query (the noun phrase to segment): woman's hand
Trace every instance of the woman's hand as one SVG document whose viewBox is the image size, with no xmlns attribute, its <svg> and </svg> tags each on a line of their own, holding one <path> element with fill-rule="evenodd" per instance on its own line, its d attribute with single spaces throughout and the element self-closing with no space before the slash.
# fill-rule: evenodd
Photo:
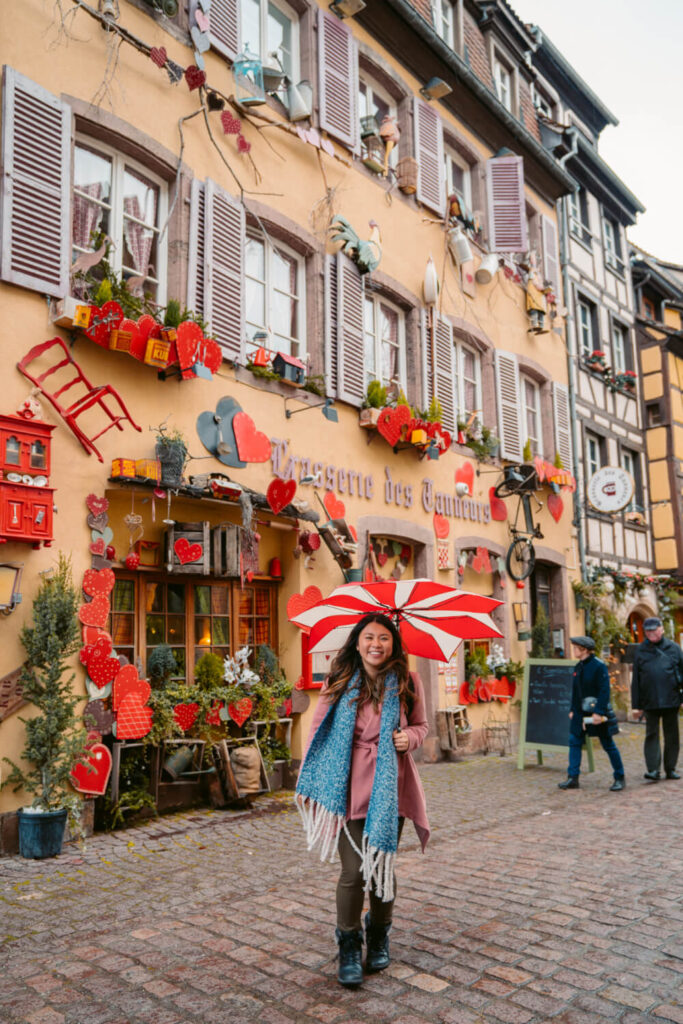
<svg viewBox="0 0 683 1024">
<path fill-rule="evenodd" d="M 408 751 L 409 745 L 409 739 L 407 734 L 403 731 L 395 730 L 392 735 L 394 744 L 396 751 L 400 753 Z"/>
</svg>

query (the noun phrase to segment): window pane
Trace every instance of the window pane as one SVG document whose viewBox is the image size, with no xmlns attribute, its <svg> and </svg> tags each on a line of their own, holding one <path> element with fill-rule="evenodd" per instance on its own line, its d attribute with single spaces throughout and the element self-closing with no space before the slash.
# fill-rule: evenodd
<svg viewBox="0 0 683 1024">
<path fill-rule="evenodd" d="M 92 233 L 100 231 L 109 233 L 109 209 L 112 173 L 111 160 L 77 144 L 74 154 L 73 239 L 73 244 L 81 249 L 92 249 Z"/>
<path fill-rule="evenodd" d="M 164 616 L 158 615 L 148 615 L 146 618 L 146 643 L 149 645 L 157 645 L 165 642 Z"/>
<path fill-rule="evenodd" d="M 134 599 L 135 587 L 133 580 L 117 580 L 114 589 L 112 597 L 112 610 L 120 612 L 130 612 L 134 611 Z"/>
<path fill-rule="evenodd" d="M 228 618 L 216 618 L 213 620 L 212 641 L 213 644 L 227 645 L 230 641 L 230 627 Z"/>
<path fill-rule="evenodd" d="M 241 20 L 242 48 L 248 47 L 252 54 L 261 56 L 260 4 L 259 0 L 241 0 Z"/>
<path fill-rule="evenodd" d="M 184 615 L 185 609 L 185 584 L 168 584 L 167 591 L 167 609 L 169 613 L 179 613 Z"/>
<path fill-rule="evenodd" d="M 295 259 L 283 253 L 276 251 L 272 251 L 271 267 L 272 283 L 275 288 L 291 294 L 297 294 L 297 263 Z"/>
<path fill-rule="evenodd" d="M 215 586 L 211 588 L 211 610 L 213 615 L 228 615 L 229 611 L 229 591 L 227 586 Z"/>
<path fill-rule="evenodd" d="M 270 55 L 273 51 L 277 52 L 280 61 L 285 72 L 292 74 L 292 24 L 289 18 L 271 2 L 268 6 L 268 33 L 267 48 L 268 52 L 264 57 L 264 63 L 270 63 Z"/>
<path fill-rule="evenodd" d="M 268 616 L 270 611 L 270 605 L 269 590 L 266 588 L 261 588 L 256 590 L 256 605 L 255 614 L 261 616 Z"/>
<path fill-rule="evenodd" d="M 249 589 L 241 590 L 239 601 L 239 613 L 240 617 L 245 616 L 251 616 L 253 613 L 253 590 Z"/>
<path fill-rule="evenodd" d="M 145 606 L 147 612 L 159 612 L 163 611 L 163 596 L 164 592 L 163 585 L 159 583 L 148 583 L 146 587 L 146 602 Z"/>
<path fill-rule="evenodd" d="M 271 327 L 273 332 L 279 335 L 287 337 L 292 335 L 290 333 L 293 325 L 296 326 L 296 311 L 295 313 L 296 302 L 282 292 L 274 291 L 271 298 Z"/>
<path fill-rule="evenodd" d="M 255 327 L 265 328 L 266 324 L 265 303 L 265 286 L 247 277 L 245 290 L 246 292 L 246 307 L 247 333 L 249 337 L 253 337 L 253 328 L 250 333 L 249 325 L 255 325 Z"/>
<path fill-rule="evenodd" d="M 211 619 L 208 617 L 195 617 L 195 642 L 200 645 L 208 648 L 211 644 Z"/>
<path fill-rule="evenodd" d="M 167 618 L 167 636 L 168 642 L 172 644 L 184 642 L 185 638 L 185 620 L 184 616 L 169 615 Z"/>
<path fill-rule="evenodd" d="M 194 607 L 195 613 L 201 613 L 208 614 L 211 609 L 211 588 L 208 586 L 196 586 L 194 589 Z"/>
<path fill-rule="evenodd" d="M 124 215 L 124 248 L 122 258 L 123 266 L 140 274 L 156 276 L 156 254 L 155 250 L 156 232 L 151 229 L 157 226 L 158 212 L 159 189 L 141 175 L 126 168 L 124 175 L 123 209 Z"/>
<path fill-rule="evenodd" d="M 111 630 L 112 640 L 114 647 L 134 645 L 134 615 L 130 614 L 112 614 Z"/>
<path fill-rule="evenodd" d="M 262 281 L 265 281 L 265 254 L 263 242 L 253 238 L 247 238 L 245 256 L 245 272 L 247 276 L 256 278 Z"/>
<path fill-rule="evenodd" d="M 177 675 L 172 678 L 185 678 L 186 674 L 186 653 L 184 647 L 174 647 L 172 650 L 178 669 Z"/>
</svg>

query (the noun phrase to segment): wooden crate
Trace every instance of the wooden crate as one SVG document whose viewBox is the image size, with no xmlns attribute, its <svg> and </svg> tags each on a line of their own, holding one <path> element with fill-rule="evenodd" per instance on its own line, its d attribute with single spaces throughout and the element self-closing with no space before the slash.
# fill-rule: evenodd
<svg viewBox="0 0 683 1024">
<path fill-rule="evenodd" d="M 237 525 L 230 523 L 224 523 L 212 528 L 211 533 L 211 553 L 212 571 L 215 576 L 227 578 L 238 578 L 240 574 L 240 531 Z"/>
<path fill-rule="evenodd" d="M 438 709 L 436 715 L 437 732 L 442 752 L 455 751 L 459 746 L 463 746 L 469 737 L 470 728 L 466 708 L 461 705 Z"/>
<path fill-rule="evenodd" d="M 259 793 L 270 791 L 270 785 L 263 760 L 255 737 L 245 737 L 232 740 L 222 740 L 213 748 L 217 755 L 217 765 L 226 801 L 235 800 L 257 795 L 257 793 L 244 794 L 239 789 L 236 782 L 230 758 L 230 751 L 235 747 L 247 744 L 255 746 L 259 753 L 260 765 L 260 775 L 261 787 Z"/>
<path fill-rule="evenodd" d="M 210 575 L 211 569 L 211 537 L 210 525 L 208 521 L 192 523 L 177 522 L 168 527 L 165 536 L 165 563 L 168 572 L 174 574 Z M 202 548 L 201 558 L 192 561 L 182 562 L 176 550 L 176 545 L 180 540 L 185 540 L 189 546 L 198 545 Z"/>
</svg>

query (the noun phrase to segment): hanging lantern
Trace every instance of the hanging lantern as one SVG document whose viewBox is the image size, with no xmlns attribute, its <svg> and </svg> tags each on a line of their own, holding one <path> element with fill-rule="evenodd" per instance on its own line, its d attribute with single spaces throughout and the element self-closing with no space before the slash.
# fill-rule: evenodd
<svg viewBox="0 0 683 1024">
<path fill-rule="evenodd" d="M 454 260 L 459 264 L 465 263 L 473 258 L 472 251 L 468 240 L 460 227 L 456 226 L 448 230 L 448 247 Z"/>
<path fill-rule="evenodd" d="M 264 88 L 263 71 L 262 63 L 258 57 L 251 53 L 247 45 L 243 52 L 238 55 L 233 64 L 233 70 L 236 88 L 235 99 L 242 106 L 260 105 L 266 102 L 266 96 Z"/>
<path fill-rule="evenodd" d="M 476 281 L 480 284 L 487 284 L 492 281 L 499 268 L 499 258 L 497 254 L 493 253 L 488 253 L 482 260 L 475 274 Z"/>
<path fill-rule="evenodd" d="M 427 305 L 434 305 L 437 301 L 439 289 L 439 283 L 436 268 L 431 254 L 426 267 L 423 285 L 424 300 Z"/>
<path fill-rule="evenodd" d="M 313 90 L 311 84 L 308 80 L 303 80 L 296 85 L 290 82 L 287 89 L 287 103 L 289 115 L 289 120 L 293 122 L 305 119 L 310 117 L 312 113 L 313 97 Z"/>
</svg>

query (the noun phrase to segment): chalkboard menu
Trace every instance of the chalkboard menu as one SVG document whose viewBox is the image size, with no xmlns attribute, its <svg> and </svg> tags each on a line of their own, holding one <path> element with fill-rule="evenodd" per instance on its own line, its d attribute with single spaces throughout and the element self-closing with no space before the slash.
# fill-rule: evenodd
<svg viewBox="0 0 683 1024">
<path fill-rule="evenodd" d="M 523 683 L 518 760 L 518 767 L 523 767 L 525 748 L 530 747 L 539 752 L 544 749 L 553 750 L 568 747 L 569 731 L 569 713 L 571 704 L 572 680 L 576 661 L 557 659 L 548 660 L 527 659 Z"/>
</svg>

